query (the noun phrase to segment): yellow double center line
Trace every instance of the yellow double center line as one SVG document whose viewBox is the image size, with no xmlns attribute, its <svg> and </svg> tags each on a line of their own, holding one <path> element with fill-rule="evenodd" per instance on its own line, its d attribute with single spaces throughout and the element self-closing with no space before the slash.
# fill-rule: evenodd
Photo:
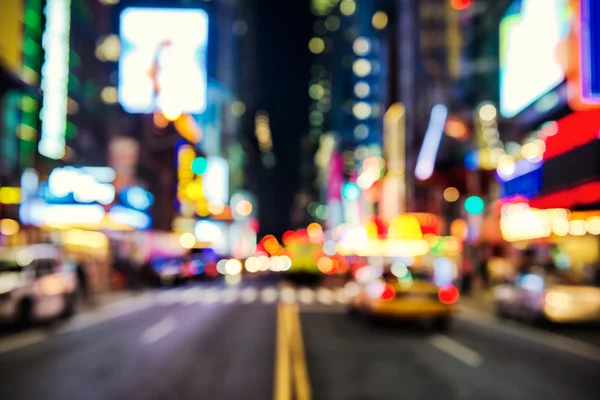
<svg viewBox="0 0 600 400">
<path fill-rule="evenodd" d="M 285 304 L 279 304 L 277 312 L 277 337 L 275 361 L 274 400 L 309 400 L 313 397 L 308 374 L 298 309 L 297 305 Z"/>
</svg>

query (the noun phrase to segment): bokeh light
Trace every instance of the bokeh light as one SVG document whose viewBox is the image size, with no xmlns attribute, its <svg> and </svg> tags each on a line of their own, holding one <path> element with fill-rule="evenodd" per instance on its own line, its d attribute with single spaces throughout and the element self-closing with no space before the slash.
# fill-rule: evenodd
<svg viewBox="0 0 600 400">
<path fill-rule="evenodd" d="M 348 16 L 353 15 L 356 10 L 356 3 L 352 0 L 342 0 L 340 4 L 340 11 L 343 15 Z"/>
<path fill-rule="evenodd" d="M 459 199 L 460 193 L 455 187 L 448 187 L 444 190 L 443 195 L 444 199 L 449 202 L 455 202 Z"/>
<path fill-rule="evenodd" d="M 375 12 L 372 18 L 372 25 L 375 29 L 380 30 L 382 30 L 386 28 L 388 23 L 388 15 L 383 11 L 378 11 L 376 12 Z"/>
<path fill-rule="evenodd" d="M 228 275 L 237 275 L 241 273 L 242 271 L 242 264 L 240 260 L 236 259 L 231 259 L 226 262 L 225 266 L 225 270 Z"/>
<path fill-rule="evenodd" d="M 236 211 L 239 215 L 243 216 L 247 216 L 251 214 L 253 210 L 253 207 L 249 200 L 241 200 L 236 206 Z"/>
<path fill-rule="evenodd" d="M 309 224 L 307 228 L 307 232 L 310 238 L 315 239 L 320 238 L 323 234 L 323 229 L 321 225 L 315 222 L 310 224 Z"/>
<path fill-rule="evenodd" d="M 372 70 L 372 66 L 371 64 L 368 60 L 360 58 L 362 59 L 358 59 L 353 63 L 352 68 L 354 74 L 359 77 L 364 77 L 368 76 L 371 72 Z"/>
<path fill-rule="evenodd" d="M 353 50 L 356 55 L 361 56 L 366 56 L 371 50 L 371 44 L 370 40 L 364 37 L 359 37 L 354 40 L 353 45 Z"/>
<path fill-rule="evenodd" d="M 12 236 L 18 233 L 20 229 L 20 225 L 16 220 L 10 219 L 1 219 L 0 222 L 0 233 L 5 236 Z"/>
<path fill-rule="evenodd" d="M 309 42 L 308 46 L 310 51 L 315 54 L 318 54 L 323 52 L 325 48 L 325 43 L 323 39 L 317 37 L 313 37 Z"/>
<path fill-rule="evenodd" d="M 181 234 L 179 238 L 179 241 L 182 247 L 186 249 L 190 249 L 194 247 L 196 244 L 196 239 L 193 233 L 186 232 L 182 234 Z"/>
<path fill-rule="evenodd" d="M 478 214 L 482 213 L 485 207 L 484 200 L 477 196 L 470 196 L 465 200 L 464 207 L 468 214 Z"/>
</svg>

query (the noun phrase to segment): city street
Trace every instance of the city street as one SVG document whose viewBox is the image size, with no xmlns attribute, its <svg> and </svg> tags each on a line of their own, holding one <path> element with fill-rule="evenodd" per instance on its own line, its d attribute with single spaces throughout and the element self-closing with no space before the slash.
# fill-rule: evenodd
<svg viewBox="0 0 600 400">
<path fill-rule="evenodd" d="M 500 321 L 479 311 L 464 309 L 448 334 L 438 334 L 419 324 L 370 323 L 345 316 L 343 291 L 328 289 L 294 289 L 277 285 L 246 284 L 226 287 L 221 284 L 201 284 L 179 288 L 147 292 L 78 315 L 70 321 L 6 334 L 0 339 L 0 398 L 13 399 L 238 399 L 271 399 L 277 370 L 283 368 L 277 355 L 278 304 L 297 304 L 310 385 L 314 399 L 386 399 L 399 398 L 422 399 L 596 399 L 599 390 L 600 347 L 591 339 L 598 331 L 586 331 L 587 336 L 574 339 L 553 331 L 542 331 Z"/>
</svg>

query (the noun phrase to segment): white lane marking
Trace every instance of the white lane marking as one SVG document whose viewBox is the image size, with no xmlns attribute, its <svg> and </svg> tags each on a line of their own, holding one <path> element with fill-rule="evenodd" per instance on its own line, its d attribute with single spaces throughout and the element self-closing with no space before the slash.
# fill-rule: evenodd
<svg viewBox="0 0 600 400">
<path fill-rule="evenodd" d="M 181 297 L 184 303 L 188 304 L 199 303 L 202 299 L 202 289 L 198 287 L 194 288 L 188 289 L 182 292 L 181 293 Z"/>
<path fill-rule="evenodd" d="M 296 297 L 296 292 L 293 288 L 287 287 L 282 287 L 280 291 L 280 298 L 282 302 L 287 303 L 295 303 L 296 301 L 297 295 Z"/>
<path fill-rule="evenodd" d="M 228 288 L 224 290 L 223 290 L 220 295 L 221 299 L 224 304 L 230 304 L 236 301 L 238 297 L 239 293 L 237 288 Z"/>
<path fill-rule="evenodd" d="M 348 301 L 348 297 L 344 288 L 338 288 L 335 292 L 335 296 L 338 303 L 342 304 L 346 304 Z"/>
<path fill-rule="evenodd" d="M 314 291 L 309 288 L 302 288 L 299 290 L 298 297 L 299 299 L 302 303 L 311 304 L 313 303 L 315 299 L 315 295 Z"/>
<path fill-rule="evenodd" d="M 452 356 L 466 364 L 472 367 L 479 367 L 482 363 L 482 359 L 481 355 L 460 343 L 444 335 L 435 335 L 427 341 L 434 347 Z"/>
<path fill-rule="evenodd" d="M 207 304 L 211 304 L 215 303 L 219 300 L 220 296 L 219 290 L 216 288 L 209 288 L 203 292 L 202 298 L 202 302 Z"/>
<path fill-rule="evenodd" d="M 174 290 L 168 290 L 163 292 L 162 292 L 158 295 L 157 300 L 160 304 L 168 305 L 176 303 L 180 301 L 181 297 L 181 292 Z"/>
<path fill-rule="evenodd" d="M 262 290 L 261 295 L 261 300 L 265 303 L 269 304 L 274 302 L 276 301 L 278 296 L 278 292 L 276 288 L 266 288 Z"/>
<path fill-rule="evenodd" d="M 255 302 L 258 297 L 258 292 L 256 288 L 252 287 L 247 287 L 242 290 L 240 294 L 240 299 L 242 303 L 247 304 L 254 302 Z"/>
<path fill-rule="evenodd" d="M 468 307 L 462 306 L 462 310 L 457 316 L 462 320 L 485 327 L 494 329 L 503 333 L 521 337 L 530 341 L 545 345 L 554 349 L 589 359 L 593 361 L 600 362 L 600 350 L 599 348 L 584 342 L 554 333 L 538 330 L 524 325 L 520 325 L 501 323 L 492 316 L 486 313 Z"/>
<path fill-rule="evenodd" d="M 69 321 L 54 332 L 57 334 L 63 334 L 72 332 L 100 324 L 125 315 L 140 311 L 148 307 L 152 304 L 152 299 L 149 295 L 144 297 L 128 299 L 115 303 L 81 314 L 76 315 Z"/>
<path fill-rule="evenodd" d="M 167 317 L 162 320 L 153 326 L 149 328 L 144 332 L 140 338 L 140 341 L 144 344 L 148 345 L 153 343 L 168 335 L 170 333 L 175 330 L 176 326 L 176 320 L 172 317 Z"/>
<path fill-rule="evenodd" d="M 37 331 L 28 331 L 15 335 L 11 336 L 7 338 L 0 340 L 0 354 L 2 354 L 25 347 L 38 343 L 43 341 L 49 337 L 49 335 L 45 333 Z"/>
</svg>

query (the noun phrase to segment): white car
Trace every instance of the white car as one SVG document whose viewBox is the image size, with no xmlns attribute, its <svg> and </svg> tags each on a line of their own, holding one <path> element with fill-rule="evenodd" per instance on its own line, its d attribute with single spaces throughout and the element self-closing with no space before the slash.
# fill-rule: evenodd
<svg viewBox="0 0 600 400">
<path fill-rule="evenodd" d="M 541 274 L 530 273 L 522 275 L 513 283 L 507 283 L 496 288 L 495 293 L 495 300 L 496 312 L 500 317 L 517 319 L 532 323 L 548 321 L 563 323 L 600 322 L 600 288 L 587 286 L 568 284 L 559 278 L 548 277 Z"/>
<path fill-rule="evenodd" d="M 36 321 L 54 318 L 71 316 L 75 311 L 77 284 L 77 277 L 74 268 L 64 262 L 61 252 L 57 247 L 47 244 L 38 244 L 18 248 L 0 249 L 0 320 L 22 324 L 26 324 Z"/>
</svg>

